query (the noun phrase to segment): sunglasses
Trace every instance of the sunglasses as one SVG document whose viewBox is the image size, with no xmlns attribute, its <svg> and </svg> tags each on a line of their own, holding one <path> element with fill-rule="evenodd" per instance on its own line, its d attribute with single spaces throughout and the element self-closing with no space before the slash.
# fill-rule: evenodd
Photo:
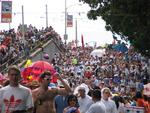
<svg viewBox="0 0 150 113">
<path fill-rule="evenodd" d="M 17 73 L 13 73 L 8 75 L 14 76 L 18 76 L 21 75 Z"/>
<path fill-rule="evenodd" d="M 47 77 L 43 78 L 43 79 L 48 81 L 52 79 L 50 78 L 45 78 Z"/>
</svg>

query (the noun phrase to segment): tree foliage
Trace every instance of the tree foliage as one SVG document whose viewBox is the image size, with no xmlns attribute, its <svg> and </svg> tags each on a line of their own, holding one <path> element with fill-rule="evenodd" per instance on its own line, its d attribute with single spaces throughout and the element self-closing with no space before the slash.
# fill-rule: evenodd
<svg viewBox="0 0 150 113">
<path fill-rule="evenodd" d="M 91 8 L 87 15 L 89 19 L 97 19 L 97 17 L 101 16 L 102 18 L 106 23 L 106 30 L 108 30 L 112 32 L 115 37 L 116 34 L 121 36 L 121 38 L 125 40 L 129 40 L 134 47 L 140 52 L 147 56 L 150 56 L 150 0 L 79 0 L 81 1 L 88 4 Z"/>
</svg>

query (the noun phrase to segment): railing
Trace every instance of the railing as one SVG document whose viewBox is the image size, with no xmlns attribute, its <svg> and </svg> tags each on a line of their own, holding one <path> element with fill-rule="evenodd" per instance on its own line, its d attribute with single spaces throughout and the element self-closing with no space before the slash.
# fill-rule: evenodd
<svg viewBox="0 0 150 113">
<path fill-rule="evenodd" d="M 14 57 L 10 59 L 6 61 L 8 62 L 6 62 L 1 65 L 0 66 L 0 72 L 2 73 L 6 73 L 6 71 L 7 71 L 9 66 L 14 65 L 16 65 L 20 63 L 24 60 L 28 58 L 30 56 L 26 54 L 25 51 L 22 51 L 20 54 L 15 57 Z M 43 40 L 41 40 L 37 41 L 35 45 L 29 52 L 30 53 L 35 52 L 36 49 L 39 48 L 45 43 L 49 40 L 51 40 L 52 37 L 50 35 L 49 37 Z"/>
</svg>

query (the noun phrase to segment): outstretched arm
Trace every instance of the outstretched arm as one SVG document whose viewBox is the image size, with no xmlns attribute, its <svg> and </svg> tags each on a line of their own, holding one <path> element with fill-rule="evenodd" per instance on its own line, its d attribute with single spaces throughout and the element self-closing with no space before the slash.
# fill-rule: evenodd
<svg viewBox="0 0 150 113">
<path fill-rule="evenodd" d="M 58 94 L 63 95 L 65 95 L 71 93 L 71 89 L 69 85 L 64 81 L 60 74 L 57 73 L 57 75 L 56 73 L 57 77 L 61 82 L 64 87 L 65 88 L 62 88 L 58 89 Z"/>
</svg>

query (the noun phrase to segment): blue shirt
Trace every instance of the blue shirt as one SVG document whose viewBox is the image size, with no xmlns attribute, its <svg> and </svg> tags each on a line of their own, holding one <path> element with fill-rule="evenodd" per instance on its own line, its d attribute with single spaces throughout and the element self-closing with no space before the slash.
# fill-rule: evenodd
<svg viewBox="0 0 150 113">
<path fill-rule="evenodd" d="M 66 96 L 59 95 L 55 97 L 55 103 L 56 113 L 63 113 L 64 107 L 65 109 L 68 105 L 67 101 L 68 97 Z"/>
</svg>

